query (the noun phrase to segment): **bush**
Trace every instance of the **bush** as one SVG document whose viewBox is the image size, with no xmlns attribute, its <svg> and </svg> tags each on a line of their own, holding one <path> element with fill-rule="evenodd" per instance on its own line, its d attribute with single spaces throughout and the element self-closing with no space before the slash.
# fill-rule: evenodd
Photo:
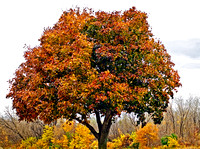
<svg viewBox="0 0 200 149">
<path fill-rule="evenodd" d="M 120 148 L 129 148 L 138 149 L 139 147 L 144 149 L 147 148 L 152 147 L 154 142 L 158 140 L 158 130 L 157 126 L 151 123 L 148 123 L 145 127 L 141 128 L 136 132 L 132 132 L 132 134 L 121 134 L 118 138 L 113 140 L 113 144 L 112 147 L 117 149 Z"/>
<path fill-rule="evenodd" d="M 91 145 L 94 140 L 94 136 L 91 134 L 89 129 L 85 126 L 81 124 L 78 124 L 76 128 L 75 127 L 75 132 L 70 143 L 70 147 L 68 148 L 72 149 L 76 148 L 80 149 L 84 148 L 85 149 L 90 148 Z"/>
<path fill-rule="evenodd" d="M 152 147 L 154 142 L 158 140 L 158 130 L 157 126 L 151 123 L 148 123 L 147 125 L 142 128 L 139 129 L 136 133 L 136 139 L 138 143 L 139 143 L 141 148 L 145 148 Z"/>
<path fill-rule="evenodd" d="M 164 147 L 164 145 L 168 145 L 168 137 L 170 136 L 165 136 L 161 138 L 161 143 Z"/>
<path fill-rule="evenodd" d="M 174 147 L 178 147 L 179 145 L 177 139 L 178 141 L 178 138 L 176 134 L 172 133 L 171 136 L 165 136 L 161 138 L 161 143 L 163 146 Z"/>
<path fill-rule="evenodd" d="M 82 149 L 91 148 L 92 144 L 92 143 L 94 140 L 94 136 L 91 134 L 89 129 L 85 126 L 81 124 L 75 125 L 75 123 L 73 122 L 67 122 L 63 124 L 62 129 L 64 132 L 64 133 L 59 139 L 58 136 L 63 133 L 56 132 L 59 131 L 55 129 L 57 129 L 56 126 L 52 127 L 50 127 L 47 125 L 46 125 L 41 138 L 39 139 L 34 138 L 36 137 L 30 137 L 27 139 L 21 142 L 19 149 L 20 148 L 30 148 L 34 149 L 47 148 L 65 148 L 72 149 L 77 148 Z M 58 130 L 61 131 L 61 129 Z"/>
<path fill-rule="evenodd" d="M 178 142 L 175 138 L 169 137 L 168 140 L 168 147 L 170 148 L 179 147 L 180 146 Z"/>
<path fill-rule="evenodd" d="M 28 148 L 33 147 L 34 143 L 35 145 L 37 141 L 36 137 L 30 137 L 25 140 L 22 140 L 20 147 L 21 148 Z"/>
<path fill-rule="evenodd" d="M 120 137 L 117 138 L 113 140 L 113 142 L 110 148 L 116 148 L 114 149 L 123 148 L 125 147 L 137 149 L 139 145 L 138 141 L 137 143 L 136 140 L 136 132 L 132 132 L 130 136 L 130 134 L 121 134 Z"/>
</svg>

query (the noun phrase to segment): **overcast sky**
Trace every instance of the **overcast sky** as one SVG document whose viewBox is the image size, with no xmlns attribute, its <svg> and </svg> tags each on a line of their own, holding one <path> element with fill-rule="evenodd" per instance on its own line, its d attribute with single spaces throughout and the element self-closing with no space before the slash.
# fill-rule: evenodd
<svg viewBox="0 0 200 149">
<path fill-rule="evenodd" d="M 1 50 L 0 57 L 0 114 L 4 111 L 6 106 L 11 106 L 11 100 L 4 98 L 8 92 L 8 85 L 7 81 L 13 77 L 13 74 L 17 68 L 23 61 L 24 45 L 28 45 L 32 47 L 39 45 L 38 39 L 39 39 L 45 27 L 52 27 L 57 22 L 63 11 L 77 6 L 82 7 L 88 7 L 97 10 L 111 11 L 116 10 L 126 10 L 135 5 L 138 10 L 146 12 L 149 16 L 148 21 L 156 38 L 161 40 L 164 44 L 172 57 L 172 59 L 175 64 L 175 69 L 177 69 L 181 77 L 182 86 L 176 96 L 188 97 L 190 94 L 194 96 L 200 96 L 200 51 L 200 23 L 199 19 L 200 11 L 199 7 L 200 5 L 200 0 L 16 0 L 2 0 L 0 3 L 0 49 Z"/>
</svg>

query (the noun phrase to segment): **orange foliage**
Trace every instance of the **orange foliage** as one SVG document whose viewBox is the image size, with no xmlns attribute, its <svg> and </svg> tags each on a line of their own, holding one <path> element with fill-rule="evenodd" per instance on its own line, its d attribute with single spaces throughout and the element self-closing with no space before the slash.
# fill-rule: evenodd
<svg viewBox="0 0 200 149">
<path fill-rule="evenodd" d="M 107 13 L 102 11 L 96 12 L 95 15 L 91 11 L 84 9 L 83 11 L 70 9 L 69 11 L 63 13 L 59 20 L 53 28 L 46 29 L 40 39 L 40 46 L 33 48 L 28 48 L 24 56 L 25 60 L 16 71 L 15 76 L 10 82 L 11 86 L 9 94 L 7 96 L 13 98 L 13 106 L 21 119 L 32 120 L 38 117 L 48 123 L 63 116 L 73 119 L 77 118 L 77 112 L 85 121 L 89 113 L 95 113 L 94 110 L 100 110 L 101 114 L 105 114 L 105 109 L 111 109 L 113 114 L 120 114 L 122 110 L 132 111 L 137 113 L 139 107 L 140 111 L 151 113 L 157 111 L 153 114 L 153 118 L 157 124 L 162 116 L 162 112 L 166 109 L 169 98 L 173 95 L 173 91 L 176 87 L 180 86 L 179 77 L 176 71 L 172 68 L 174 65 L 171 61 L 170 56 L 160 41 L 155 41 L 147 22 L 147 14 L 137 11 L 134 7 L 127 11 Z M 141 122 L 143 119 L 143 113 L 139 115 Z M 101 106 L 103 104 L 109 106 Z"/>
<path fill-rule="evenodd" d="M 157 126 L 151 123 L 147 123 L 147 125 L 142 128 L 139 129 L 136 133 L 136 138 L 137 142 L 141 143 L 140 144 L 141 149 L 142 148 L 146 148 L 151 147 L 153 142 L 158 141 L 158 130 Z"/>
<path fill-rule="evenodd" d="M 81 12 L 80 9 L 71 9 L 63 13 L 58 22 L 51 28 L 46 28 L 40 40 L 40 45 L 33 48 L 28 48 L 24 55 L 25 60 L 15 72 L 15 76 L 10 82 L 10 91 L 7 96 L 13 99 L 13 106 L 21 120 L 25 120 L 30 121 L 38 118 L 47 123 L 51 122 L 62 117 L 69 119 L 74 119 L 90 128 L 95 137 L 106 140 L 112 122 L 112 118 L 117 115 L 120 115 L 122 111 L 133 112 L 138 116 L 140 122 L 144 122 L 144 112 L 150 113 L 155 123 L 160 123 L 163 118 L 163 113 L 167 108 L 170 97 L 173 97 L 173 91 L 181 85 L 179 75 L 173 68 L 174 64 L 162 43 L 154 39 L 147 21 L 147 14 L 137 10 L 134 6 L 128 10 L 123 12 L 119 12 L 115 11 L 110 13 L 99 11 L 94 14 L 92 10 L 83 9 Z M 98 134 L 88 121 L 89 114 L 96 114 L 98 118 L 101 115 L 105 116 L 105 126 L 97 119 L 99 129 L 103 132 Z M 100 134 L 105 137 L 99 136 Z"/>
</svg>

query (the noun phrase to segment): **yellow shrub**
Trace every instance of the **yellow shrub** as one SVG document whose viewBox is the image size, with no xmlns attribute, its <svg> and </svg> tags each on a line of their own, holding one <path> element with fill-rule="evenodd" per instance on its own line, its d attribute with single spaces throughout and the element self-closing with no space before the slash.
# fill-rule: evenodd
<svg viewBox="0 0 200 149">
<path fill-rule="evenodd" d="M 93 141 L 93 142 L 90 146 L 91 149 L 98 149 L 98 141 L 97 140 Z M 107 148 L 110 149 L 114 149 L 114 143 L 112 142 L 107 142 Z"/>
<path fill-rule="evenodd" d="M 94 144 L 92 144 L 94 139 L 94 137 L 91 133 L 90 135 L 90 130 L 85 126 L 81 124 L 78 124 L 75 128 L 75 123 L 73 122 L 66 122 L 62 127 L 62 129 L 57 129 L 53 127 L 45 126 L 41 139 L 31 138 L 33 137 L 31 137 L 26 140 L 22 141 L 20 148 L 35 149 L 54 148 L 56 149 L 61 148 L 72 149 L 76 148 L 80 149 L 84 149 L 93 148 L 91 147 L 96 145 Z M 64 130 L 64 133 L 62 132 L 64 134 L 62 137 L 58 131 L 62 131 Z M 97 146 L 98 148 L 98 144 L 97 142 Z"/>
<path fill-rule="evenodd" d="M 54 146 L 58 146 L 64 148 L 68 148 L 69 146 L 69 144 L 71 140 L 73 134 L 72 131 L 74 129 L 75 125 L 76 124 L 72 121 L 67 121 L 62 125 L 62 129 L 63 129 L 65 134 L 63 135 L 61 139 L 57 139 L 55 135 L 53 139 L 52 140 L 52 144 L 53 142 Z"/>
<path fill-rule="evenodd" d="M 166 145 L 161 146 L 153 147 L 153 149 L 168 149 L 170 148 Z"/>
<path fill-rule="evenodd" d="M 168 142 L 168 146 L 169 148 L 178 147 L 180 146 L 177 140 L 171 137 L 167 138 L 169 139 Z"/>
<path fill-rule="evenodd" d="M 114 144 L 111 142 L 107 142 L 107 148 L 110 149 L 114 149 Z M 98 148 L 99 147 L 95 148 L 98 149 Z M 97 146 L 98 146 L 98 145 L 97 144 Z"/>
<path fill-rule="evenodd" d="M 45 143 L 49 144 L 50 143 L 52 138 L 53 138 L 54 132 L 53 131 L 53 127 L 48 127 L 50 126 L 46 125 L 44 131 L 43 132 L 42 139 Z"/>
<path fill-rule="evenodd" d="M 98 149 L 98 141 L 96 140 L 92 142 L 91 147 L 93 149 Z M 110 149 L 110 148 L 109 147 L 109 149 Z"/>
<path fill-rule="evenodd" d="M 81 124 L 78 124 L 76 128 L 75 129 L 75 133 L 70 143 L 70 144 L 69 148 L 72 149 L 76 148 L 81 149 L 86 149 L 90 148 L 93 140 L 94 140 L 94 137 L 91 133 L 90 135 L 90 130 L 85 126 Z"/>
<path fill-rule="evenodd" d="M 75 124 L 74 122 L 70 122 L 66 121 L 68 122 L 64 123 L 62 127 L 65 133 L 65 135 L 63 135 L 61 139 L 58 139 L 54 138 L 51 140 L 54 146 L 54 147 L 67 148 L 72 149 L 76 148 L 81 149 L 87 149 L 91 147 L 92 147 L 92 141 L 94 140 L 94 137 L 91 133 L 90 135 L 90 130 L 85 126 L 81 124 L 78 124 L 75 128 Z M 94 147 L 96 145 L 94 144 L 93 144 Z"/>
<path fill-rule="evenodd" d="M 38 140 L 34 137 L 30 137 L 27 139 L 22 141 L 19 148 L 33 149 L 48 148 L 52 143 L 53 136 L 54 132 L 53 131 L 53 127 L 48 127 L 50 126 L 46 125 L 43 131 L 42 138 Z"/>
<path fill-rule="evenodd" d="M 134 132 L 133 131 L 131 135 L 129 134 L 121 134 L 119 138 L 118 136 L 118 138 L 113 140 L 112 147 L 115 148 L 121 148 L 131 146 L 137 145 L 134 143 L 137 143 L 136 138 L 136 133 Z"/>
<path fill-rule="evenodd" d="M 34 146 L 35 143 L 36 145 L 37 139 L 34 137 L 30 137 L 25 140 L 22 140 L 20 147 L 21 148 L 30 148 Z"/>
<path fill-rule="evenodd" d="M 139 129 L 136 133 L 136 138 L 137 142 L 141 143 L 140 144 L 141 149 L 142 148 L 151 147 L 153 142 L 157 141 L 158 139 L 158 130 L 157 126 L 151 123 L 148 123 L 147 125 L 142 128 Z"/>
<path fill-rule="evenodd" d="M 43 147 L 47 148 L 51 145 L 52 141 L 51 141 L 53 138 L 54 132 L 53 131 L 53 127 L 51 127 L 47 125 L 46 125 L 44 130 L 43 131 L 42 138 L 38 140 L 39 141 L 35 144 L 39 147 Z"/>
<path fill-rule="evenodd" d="M 65 132 L 69 132 L 73 130 L 75 126 L 75 125 L 74 121 L 66 121 L 63 125 L 62 127 Z"/>
<path fill-rule="evenodd" d="M 121 134 L 123 135 L 119 135 L 121 136 L 113 140 L 113 147 L 115 148 L 122 147 L 122 142 L 123 140 L 122 139 L 124 138 L 124 134 Z"/>
<path fill-rule="evenodd" d="M 32 146 L 36 147 L 34 148 L 41 149 L 45 147 L 47 147 L 49 146 L 45 143 L 44 142 L 42 139 L 39 139 L 36 143 L 36 144 Z"/>
</svg>

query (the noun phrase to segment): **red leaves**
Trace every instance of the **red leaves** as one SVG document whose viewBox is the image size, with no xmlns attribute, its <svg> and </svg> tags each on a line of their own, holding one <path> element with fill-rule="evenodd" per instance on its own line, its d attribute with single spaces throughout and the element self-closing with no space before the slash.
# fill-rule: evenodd
<svg viewBox="0 0 200 149">
<path fill-rule="evenodd" d="M 97 83 L 97 80 L 94 80 L 93 82 L 88 85 L 88 88 L 100 89 L 101 85 Z"/>
<path fill-rule="evenodd" d="M 101 100 L 102 102 L 108 99 L 106 95 L 105 97 L 105 95 L 101 93 L 101 94 L 96 95 L 95 103 L 100 103 Z"/>
</svg>

